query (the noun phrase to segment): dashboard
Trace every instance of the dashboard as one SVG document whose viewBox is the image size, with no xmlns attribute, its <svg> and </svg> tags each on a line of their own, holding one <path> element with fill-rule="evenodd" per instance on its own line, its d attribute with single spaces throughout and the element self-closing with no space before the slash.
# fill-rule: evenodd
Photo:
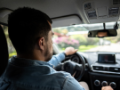
<svg viewBox="0 0 120 90">
<path fill-rule="evenodd" d="M 120 54 L 110 53 L 103 53 L 102 54 L 100 53 L 93 52 L 93 53 L 88 52 L 90 53 L 83 53 L 87 55 L 83 57 L 87 58 L 85 59 L 86 61 L 86 63 L 88 63 L 90 70 L 94 72 L 108 73 L 115 74 L 120 74 L 120 56 L 119 58 Z M 103 57 L 101 62 L 100 60 L 102 55 L 102 57 Z M 107 56 L 107 60 L 104 59 L 106 59 L 106 55 Z M 112 55 L 110 57 L 108 55 Z"/>
<path fill-rule="evenodd" d="M 120 55 L 119 53 L 101 52 L 86 52 L 84 53 L 79 53 L 82 54 L 84 56 L 85 60 L 88 70 L 87 73 L 88 71 L 88 76 L 90 80 L 90 84 L 91 90 L 101 90 L 101 87 L 104 86 L 108 85 L 112 86 L 114 90 L 120 90 L 120 85 L 119 87 L 120 83 Z"/>
</svg>

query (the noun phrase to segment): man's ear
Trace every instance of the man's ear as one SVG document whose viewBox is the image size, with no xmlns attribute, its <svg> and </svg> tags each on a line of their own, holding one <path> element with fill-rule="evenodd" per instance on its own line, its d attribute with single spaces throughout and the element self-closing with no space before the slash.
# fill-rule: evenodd
<svg viewBox="0 0 120 90">
<path fill-rule="evenodd" d="M 42 50 L 46 49 L 45 48 L 45 38 L 43 37 L 41 37 L 38 41 L 39 48 Z"/>
</svg>

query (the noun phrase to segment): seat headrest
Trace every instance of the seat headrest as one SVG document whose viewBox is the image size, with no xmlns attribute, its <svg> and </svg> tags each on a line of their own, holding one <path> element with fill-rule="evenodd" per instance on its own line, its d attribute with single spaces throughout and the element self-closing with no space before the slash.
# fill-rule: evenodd
<svg viewBox="0 0 120 90">
<path fill-rule="evenodd" d="M 0 24 L 0 77 L 2 75 L 5 70 L 6 66 L 7 68 L 8 60 L 8 51 L 7 42 L 5 36 L 5 35 L 1 26 Z"/>
</svg>

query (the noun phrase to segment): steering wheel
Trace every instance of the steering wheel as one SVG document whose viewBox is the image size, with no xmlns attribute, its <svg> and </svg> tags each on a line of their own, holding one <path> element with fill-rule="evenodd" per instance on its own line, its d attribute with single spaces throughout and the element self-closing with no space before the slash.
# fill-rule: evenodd
<svg viewBox="0 0 120 90">
<path fill-rule="evenodd" d="M 77 53 L 74 54 L 69 56 L 67 56 L 65 60 L 62 60 L 64 61 L 54 68 L 58 71 L 64 71 L 69 72 L 72 76 L 75 72 L 75 76 L 74 76 L 77 81 L 80 81 L 83 75 L 84 75 L 85 69 L 85 60 L 82 55 L 81 55 Z M 81 64 L 78 63 L 82 62 L 81 63 Z"/>
</svg>

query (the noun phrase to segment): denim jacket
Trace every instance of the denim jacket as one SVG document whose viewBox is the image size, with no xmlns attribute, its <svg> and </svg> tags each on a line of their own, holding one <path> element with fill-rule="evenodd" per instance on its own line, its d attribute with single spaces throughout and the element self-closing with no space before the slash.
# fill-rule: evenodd
<svg viewBox="0 0 120 90">
<path fill-rule="evenodd" d="M 65 57 L 63 53 L 61 53 L 56 56 L 53 56 L 51 60 L 49 62 L 45 62 L 36 60 L 30 60 L 21 58 L 13 57 L 12 56 L 11 60 L 8 65 L 5 71 L 1 77 L 0 80 L 0 90 L 84 90 L 84 89 L 69 73 L 61 71 L 58 71 L 54 70 L 53 66 L 55 66 L 59 64 Z"/>
</svg>

